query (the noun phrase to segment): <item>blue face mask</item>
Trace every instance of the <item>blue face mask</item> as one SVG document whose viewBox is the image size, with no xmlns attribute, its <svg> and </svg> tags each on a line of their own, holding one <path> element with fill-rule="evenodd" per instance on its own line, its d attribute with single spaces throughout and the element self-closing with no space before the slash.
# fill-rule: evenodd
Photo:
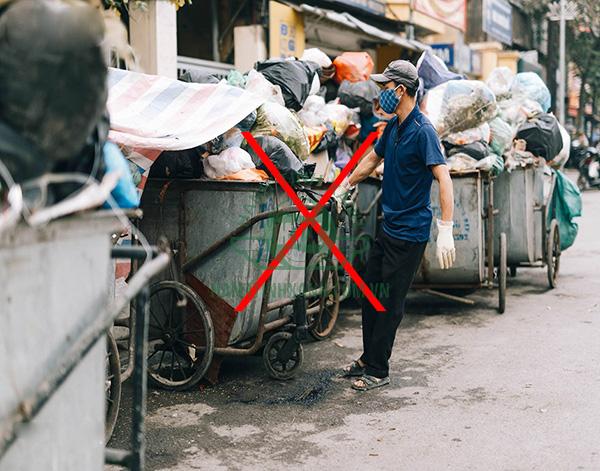
<svg viewBox="0 0 600 471">
<path fill-rule="evenodd" d="M 401 97 L 396 94 L 396 90 L 401 86 L 399 85 L 393 89 L 386 89 L 380 92 L 379 97 L 379 103 L 382 109 L 386 113 L 390 114 L 394 114 L 399 105 Z"/>
</svg>

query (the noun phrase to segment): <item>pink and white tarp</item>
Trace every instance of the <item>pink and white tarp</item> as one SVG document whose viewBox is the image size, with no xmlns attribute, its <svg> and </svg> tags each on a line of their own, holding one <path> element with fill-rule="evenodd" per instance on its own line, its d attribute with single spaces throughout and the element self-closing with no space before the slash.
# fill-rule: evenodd
<svg viewBox="0 0 600 471">
<path fill-rule="evenodd" d="M 136 165 L 142 177 L 137 189 L 141 193 L 145 185 L 150 168 L 163 150 L 184 150 L 199 146 L 217 137 L 236 125 L 263 103 L 264 99 L 242 89 L 230 86 L 223 82 L 216 84 L 202 84 L 188 83 L 164 77 L 144 74 L 117 69 L 110 69 L 108 78 L 109 88 L 108 106 L 111 124 L 109 139 L 122 147 L 128 160 Z M 130 262 L 120 261 L 117 263 L 116 278 L 121 280 L 129 274 Z"/>
<path fill-rule="evenodd" d="M 199 84 L 183 82 L 169 78 L 110 68 L 108 107 L 111 123 L 110 140 L 127 148 L 127 157 L 139 167 L 143 179 L 139 186 L 142 190 L 150 167 L 162 151 L 190 149 L 206 143 L 233 127 L 263 103 L 265 99 L 239 88 L 230 86 L 223 82 L 216 84 Z"/>
</svg>

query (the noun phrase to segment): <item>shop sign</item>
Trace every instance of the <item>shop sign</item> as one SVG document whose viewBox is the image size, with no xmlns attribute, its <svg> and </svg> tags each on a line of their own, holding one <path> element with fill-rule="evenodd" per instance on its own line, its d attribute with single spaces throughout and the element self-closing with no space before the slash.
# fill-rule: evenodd
<svg viewBox="0 0 600 471">
<path fill-rule="evenodd" d="M 508 45 L 512 45 L 512 7 L 507 0 L 483 0 L 483 31 L 495 39 Z"/>
<path fill-rule="evenodd" d="M 431 44 L 432 52 L 438 57 L 443 60 L 445 64 L 449 67 L 454 67 L 454 45 L 446 43 L 440 43 L 438 44 Z"/>
</svg>

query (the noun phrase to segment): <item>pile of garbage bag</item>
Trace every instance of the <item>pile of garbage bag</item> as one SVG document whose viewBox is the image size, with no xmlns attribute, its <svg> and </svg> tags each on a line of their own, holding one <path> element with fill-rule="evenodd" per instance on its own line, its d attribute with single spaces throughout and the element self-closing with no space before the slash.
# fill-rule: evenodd
<svg viewBox="0 0 600 471">
<path fill-rule="evenodd" d="M 271 59 L 257 63 L 253 69 L 244 74 L 234 70 L 221 80 L 233 87 L 241 88 L 261 98 L 262 104 L 230 130 L 212 139 L 190 153 L 186 151 L 166 152 L 156 161 L 156 169 L 149 174 L 152 178 L 198 178 L 197 166 L 188 161 L 193 158 L 200 162 L 201 178 L 224 179 L 232 175 L 241 175 L 251 169 L 245 153 L 249 154 L 254 170 L 262 172 L 268 178 L 274 178 L 243 137 L 242 132 L 250 132 L 282 175 L 291 183 L 312 174 L 315 164 L 308 161 L 311 155 L 325 156 L 331 163 L 328 175 L 315 175 L 316 178 L 333 179 L 336 174 L 333 170 L 342 168 L 357 147 L 380 120 L 373 113 L 373 103 L 379 92 L 377 85 L 369 79 L 373 69 L 373 60 L 366 52 L 346 52 L 337 57 L 330 57 L 318 48 L 305 49 L 300 59 Z M 180 80 L 201 83 L 215 83 L 215 75 L 188 72 L 181 76 Z M 253 182 L 257 175 L 250 175 Z M 227 159 L 233 160 L 227 166 Z"/>
</svg>

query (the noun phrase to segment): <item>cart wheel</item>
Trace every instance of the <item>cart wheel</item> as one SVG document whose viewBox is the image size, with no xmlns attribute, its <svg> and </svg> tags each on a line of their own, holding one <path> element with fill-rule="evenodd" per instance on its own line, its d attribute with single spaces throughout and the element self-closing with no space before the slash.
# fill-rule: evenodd
<svg viewBox="0 0 600 471">
<path fill-rule="evenodd" d="M 507 264 L 507 239 L 505 233 L 500 233 L 499 256 L 499 265 L 497 274 L 498 280 L 499 302 L 498 312 L 502 315 L 505 311 L 506 305 L 507 276 L 508 269 Z"/>
<path fill-rule="evenodd" d="M 153 285 L 150 290 L 149 310 L 150 314 L 148 361 L 148 375 L 151 383 L 165 389 L 177 391 L 190 389 L 198 383 L 206 372 L 212 360 L 214 349 L 214 332 L 211 318 L 200 297 L 185 284 L 175 281 L 162 281 Z"/>
<path fill-rule="evenodd" d="M 517 267 L 515 266 L 510 266 L 509 269 L 510 276 L 511 278 L 515 278 L 517 275 Z"/>
<path fill-rule="evenodd" d="M 546 248 L 546 259 L 548 280 L 550 288 L 554 289 L 557 285 L 560 262 L 561 251 L 560 244 L 560 236 L 558 224 L 555 218 L 553 219 L 550 226 L 550 229 L 547 235 Z"/>
<path fill-rule="evenodd" d="M 105 438 L 105 444 L 109 441 L 112 436 L 117 420 L 121 396 L 121 369 L 119 353 L 115 339 L 110 330 L 107 335 L 106 363 L 105 367 L 106 371 L 105 387 L 106 405 Z"/>
<path fill-rule="evenodd" d="M 297 344 L 290 358 L 286 360 L 280 358 L 280 353 L 285 344 L 292 338 L 292 334 L 288 332 L 277 332 L 271 336 L 266 345 L 263 352 L 263 359 L 265 367 L 272 378 L 279 380 L 286 380 L 292 378 L 303 363 L 303 349 L 300 343 Z"/>
<path fill-rule="evenodd" d="M 339 274 L 330 257 L 323 253 L 320 253 L 313 256 L 308 265 L 305 284 L 305 290 L 307 291 L 326 286 L 326 290 L 322 293 L 320 297 L 309 299 L 307 305 L 307 309 L 319 307 L 319 311 L 308 316 L 309 333 L 317 340 L 321 340 L 330 336 L 334 328 L 339 315 L 340 293 Z"/>
</svg>

